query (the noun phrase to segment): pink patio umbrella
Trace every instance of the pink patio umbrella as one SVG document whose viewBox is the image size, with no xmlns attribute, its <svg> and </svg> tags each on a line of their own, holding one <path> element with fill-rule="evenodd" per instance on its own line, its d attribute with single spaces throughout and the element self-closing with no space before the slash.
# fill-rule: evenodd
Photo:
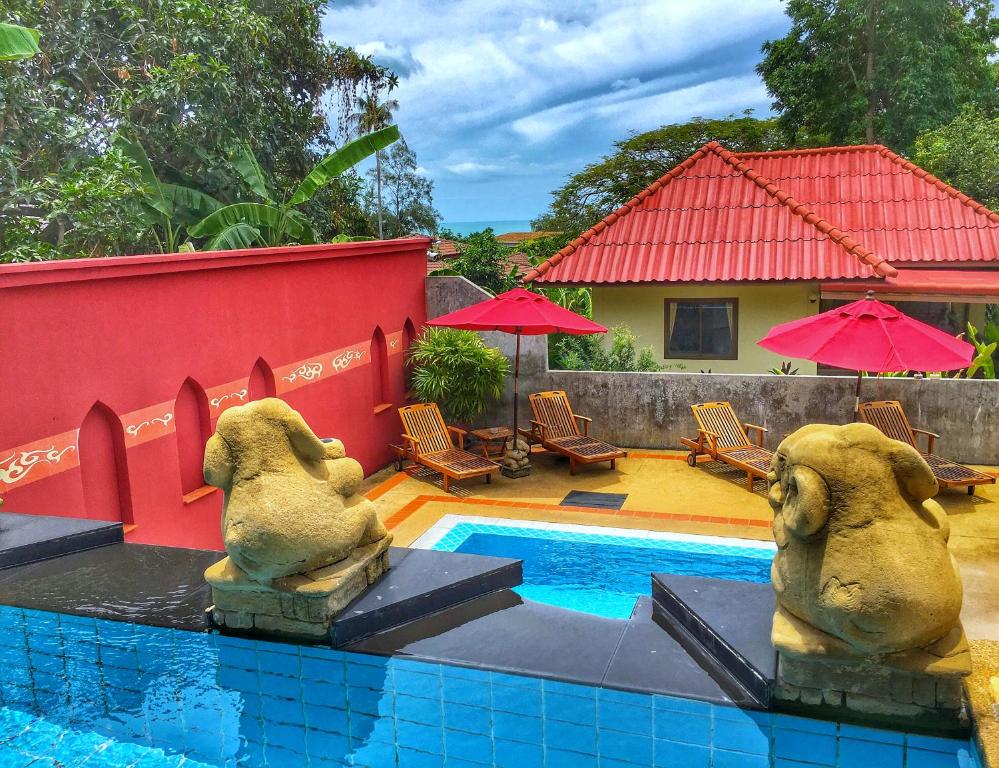
<svg viewBox="0 0 999 768">
<path fill-rule="evenodd" d="M 967 368 L 975 353 L 973 345 L 910 317 L 890 305 L 875 300 L 873 291 L 868 291 L 866 298 L 817 315 L 774 326 L 758 345 L 778 354 L 811 360 L 819 363 L 858 371 L 854 412 L 858 413 L 862 376 L 861 372 L 940 371 Z"/>
<path fill-rule="evenodd" d="M 513 399 L 513 436 L 516 441 L 518 418 L 520 339 L 522 335 L 545 335 L 555 333 L 582 335 L 608 332 L 606 328 L 552 302 L 542 295 L 519 287 L 484 301 L 430 320 L 426 325 L 477 331 L 499 331 L 516 335 L 516 346 Z"/>
</svg>

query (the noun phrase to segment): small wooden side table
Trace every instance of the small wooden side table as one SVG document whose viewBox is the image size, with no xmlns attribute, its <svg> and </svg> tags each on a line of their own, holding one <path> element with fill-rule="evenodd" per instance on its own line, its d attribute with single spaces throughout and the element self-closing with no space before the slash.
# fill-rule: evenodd
<svg viewBox="0 0 999 768">
<path fill-rule="evenodd" d="M 469 433 L 481 441 L 483 457 L 492 461 L 495 457 L 502 457 L 505 450 L 506 441 L 512 436 L 511 430 L 506 427 L 493 427 L 473 430 Z"/>
</svg>

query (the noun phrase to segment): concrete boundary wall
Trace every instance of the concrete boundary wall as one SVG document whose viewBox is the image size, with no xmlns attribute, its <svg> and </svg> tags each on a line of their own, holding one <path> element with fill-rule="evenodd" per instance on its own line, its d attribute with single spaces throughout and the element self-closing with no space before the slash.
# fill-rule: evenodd
<svg viewBox="0 0 999 768">
<path fill-rule="evenodd" d="M 803 376 L 782 376 L 765 374 L 633 373 L 548 370 L 546 337 L 526 338 L 521 351 L 521 426 L 527 426 L 530 419 L 526 393 L 559 388 L 568 391 L 575 411 L 592 418 L 594 434 L 622 446 L 638 448 L 680 448 L 679 437 L 697 434 L 689 406 L 695 402 L 731 401 L 742 420 L 769 428 L 764 445 L 773 450 L 783 437 L 806 423 L 847 423 L 853 419 L 855 377 Z M 912 425 L 939 433 L 937 452 L 954 460 L 999 466 L 999 381 L 890 378 L 870 378 L 863 381 L 862 400 L 896 399 L 903 402 Z M 489 295 L 462 277 L 428 278 L 427 317 L 433 317 L 485 299 Z M 476 426 L 506 424 L 511 418 L 511 389 L 509 385 L 502 402 L 489 409 Z M 512 355 L 512 335 L 492 333 L 483 335 L 487 342 Z"/>
</svg>

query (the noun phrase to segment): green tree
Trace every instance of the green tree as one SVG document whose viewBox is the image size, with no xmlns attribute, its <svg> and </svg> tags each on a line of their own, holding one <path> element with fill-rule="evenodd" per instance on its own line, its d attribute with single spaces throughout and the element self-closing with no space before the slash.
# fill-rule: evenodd
<svg viewBox="0 0 999 768">
<path fill-rule="evenodd" d="M 518 284 L 516 269 L 508 262 L 509 250 L 497 241 L 491 227 L 480 232 L 474 233 L 460 242 L 459 255 L 451 261 L 449 269 L 444 272 L 461 274 L 477 285 L 495 294 L 510 290 Z"/>
<path fill-rule="evenodd" d="M 763 44 L 764 57 L 757 68 L 774 100 L 773 105 L 789 143 L 808 142 L 809 137 L 822 144 L 883 143 L 899 151 L 906 151 L 920 132 L 940 126 L 954 118 L 965 103 L 988 103 L 995 98 L 995 76 L 988 58 L 995 53 L 999 22 L 992 15 L 992 0 L 789 0 L 787 10 L 793 25 L 787 36 Z"/>
<path fill-rule="evenodd" d="M 346 135 L 346 124 L 330 125 L 327 116 L 330 100 L 345 115 L 357 92 L 387 79 L 391 74 L 351 49 L 325 41 L 320 27 L 324 4 L 316 0 L 238 0 L 223 3 L 200 0 L 62 0 L 58 2 L 6 0 L 0 17 L 39 29 L 44 42 L 42 54 L 19 62 L 0 62 L 0 200 L 4 201 L 0 228 L 8 234 L 0 248 L 31 253 L 32 241 L 10 241 L 13 233 L 29 231 L 32 223 L 17 221 L 22 212 L 34 208 L 31 189 L 40 184 L 81 194 L 80 199 L 60 201 L 60 227 L 42 227 L 67 233 L 54 249 L 65 256 L 145 250 L 149 240 L 139 236 L 129 245 L 119 243 L 118 222 L 109 219 L 102 245 L 71 253 L 68 232 L 74 225 L 75 211 L 89 209 L 88 194 L 105 194 L 86 181 L 86 168 L 107 166 L 115 157 L 105 158 L 115 133 L 141 137 L 156 175 L 164 182 L 194 187 L 226 203 L 244 194 L 244 184 L 225 159 L 226 148 L 247 140 L 281 196 L 289 195 L 300 179 Z M 304 208 L 324 239 L 348 222 L 367 229 L 355 179 L 345 178 L 323 189 Z M 53 250 L 40 240 L 34 257 Z M 32 211 L 32 218 L 52 219 L 54 213 Z"/>
<path fill-rule="evenodd" d="M 248 145 L 244 144 L 233 156 L 232 162 L 260 202 L 239 202 L 218 208 L 188 229 L 189 234 L 198 238 L 208 238 L 207 249 L 229 249 L 290 244 L 308 244 L 317 242 L 316 227 L 298 207 L 309 202 L 320 189 L 334 182 L 340 174 L 350 169 L 362 160 L 398 140 L 400 136 L 397 126 L 389 127 L 361 136 L 323 159 L 309 172 L 290 196 L 279 202 L 271 190 L 268 178 Z"/>
<path fill-rule="evenodd" d="M 415 153 L 402 138 L 385 153 L 385 159 L 381 166 L 381 190 L 386 198 L 385 203 L 383 236 L 390 238 L 400 237 L 419 232 L 430 234 L 436 233 L 441 216 L 433 205 L 433 182 L 419 171 Z M 375 208 L 376 215 L 383 212 L 377 195 L 378 183 L 377 170 L 371 170 L 372 183 L 366 193 L 365 204 L 368 212 Z"/>
<path fill-rule="evenodd" d="M 557 230 L 575 237 L 579 232 L 591 226 L 662 176 L 706 143 L 715 139 L 732 151 L 755 151 L 775 149 L 785 145 L 775 120 L 753 118 L 749 110 L 742 117 L 730 116 L 724 119 L 710 119 L 696 117 L 685 123 L 671 124 L 615 142 L 615 151 L 570 177 L 563 186 L 552 193 L 554 198 L 547 212 L 531 223 L 536 230 Z"/>
<path fill-rule="evenodd" d="M 988 116 L 975 106 L 967 106 L 953 121 L 936 129 L 925 132 L 916 139 L 912 155 L 913 162 L 994 210 L 999 208 L 999 118 Z"/>
<path fill-rule="evenodd" d="M 357 98 L 357 110 L 348 116 L 348 123 L 359 136 L 384 128 L 392 122 L 394 112 L 400 104 L 394 99 L 378 100 L 380 88 L 375 88 L 366 95 Z M 375 153 L 376 165 L 377 232 L 380 239 L 384 238 L 383 216 L 381 151 Z M 398 82 L 394 75 L 385 82 L 385 90 L 390 94 Z"/>
</svg>

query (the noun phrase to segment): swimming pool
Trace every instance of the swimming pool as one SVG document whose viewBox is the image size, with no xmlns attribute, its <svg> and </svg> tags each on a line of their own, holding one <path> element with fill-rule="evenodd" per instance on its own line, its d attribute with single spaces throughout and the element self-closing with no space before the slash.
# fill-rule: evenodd
<svg viewBox="0 0 999 768">
<path fill-rule="evenodd" d="M 523 585 L 514 590 L 528 599 L 612 618 L 629 618 L 637 597 L 651 594 L 651 573 L 659 572 L 768 583 L 774 547 L 771 543 L 596 527 L 462 517 L 446 516 L 413 545 L 440 550 L 523 559 Z"/>
<path fill-rule="evenodd" d="M 277 768 L 484 768 L 768 768 L 775 765 L 799 768 L 972 768 L 980 765 L 969 743 L 758 712 L 680 698 L 619 691 L 477 669 L 196 633 L 0 606 L 0 765 L 4 768 L 75 766 L 115 768 L 228 768 L 238 766 Z"/>
</svg>

